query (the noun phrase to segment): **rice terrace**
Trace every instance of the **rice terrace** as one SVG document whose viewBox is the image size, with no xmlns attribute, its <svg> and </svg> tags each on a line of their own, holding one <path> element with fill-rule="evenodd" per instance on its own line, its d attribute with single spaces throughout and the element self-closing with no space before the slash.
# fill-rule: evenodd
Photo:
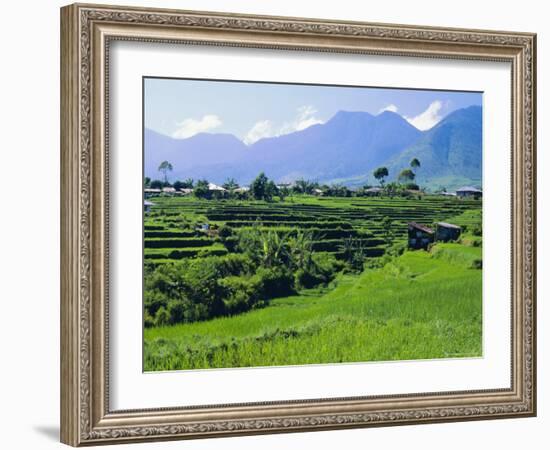
<svg viewBox="0 0 550 450">
<path fill-rule="evenodd" d="M 254 132 L 255 125 L 246 132 L 206 132 L 209 128 L 221 128 L 225 122 L 218 118 L 185 119 L 176 132 L 156 132 L 153 117 L 168 109 L 165 98 L 158 109 L 154 103 L 167 80 L 153 80 L 145 99 L 143 264 L 144 282 L 144 371 L 204 369 L 472 357 L 482 356 L 482 246 L 481 119 L 480 94 L 448 93 L 457 107 L 426 122 L 395 113 L 395 106 L 384 111 L 347 113 L 339 102 L 336 113 L 318 117 L 300 107 L 293 127 Z M 421 92 L 418 102 L 426 96 L 431 107 L 443 92 Z M 383 102 L 408 98 L 416 91 L 398 92 L 390 100 L 386 89 Z M 201 84 L 185 80 L 168 80 L 174 83 L 191 83 L 194 90 Z M 246 104 L 246 82 L 238 87 Z M 265 85 L 254 85 L 254 100 Z M 306 86 L 310 101 L 326 99 L 309 93 Z M 264 152 L 257 158 L 250 151 Z"/>
</svg>

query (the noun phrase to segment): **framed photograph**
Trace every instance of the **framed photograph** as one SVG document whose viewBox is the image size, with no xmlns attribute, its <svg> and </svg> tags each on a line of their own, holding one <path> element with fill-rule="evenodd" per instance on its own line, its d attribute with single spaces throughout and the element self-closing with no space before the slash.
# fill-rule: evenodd
<svg viewBox="0 0 550 450">
<path fill-rule="evenodd" d="M 442 28 L 75 4 L 61 9 L 61 214 L 62 236 L 61 261 L 61 441 L 69 445 L 84 445 L 530 416 L 536 415 L 535 257 L 536 35 L 529 33 Z"/>
</svg>

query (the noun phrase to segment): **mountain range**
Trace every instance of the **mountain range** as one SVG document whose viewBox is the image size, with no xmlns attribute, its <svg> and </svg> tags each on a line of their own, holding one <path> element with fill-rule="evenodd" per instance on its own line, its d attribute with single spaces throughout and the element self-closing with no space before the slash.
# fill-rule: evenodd
<svg viewBox="0 0 550 450">
<path fill-rule="evenodd" d="M 417 171 L 418 183 L 433 188 L 444 186 L 448 189 L 456 188 L 460 184 L 481 184 L 482 162 L 482 113 L 480 105 L 454 111 L 429 130 L 420 131 L 398 114 L 388 111 L 375 115 L 364 112 L 340 111 L 324 124 L 317 124 L 289 134 L 262 139 L 248 146 L 231 134 L 200 133 L 185 139 L 175 139 L 146 128 L 144 132 L 145 159 L 144 164 L 145 177 L 160 178 L 158 167 L 162 161 L 168 160 L 174 168 L 169 179 L 202 178 L 221 185 L 227 178 L 233 178 L 245 186 L 261 172 L 281 183 L 303 178 L 324 183 L 341 183 L 351 187 L 377 183 L 371 174 L 378 166 L 387 166 L 390 174 L 387 181 L 395 180 L 402 169 L 407 168 L 413 158 L 419 159 L 422 165 Z"/>
</svg>

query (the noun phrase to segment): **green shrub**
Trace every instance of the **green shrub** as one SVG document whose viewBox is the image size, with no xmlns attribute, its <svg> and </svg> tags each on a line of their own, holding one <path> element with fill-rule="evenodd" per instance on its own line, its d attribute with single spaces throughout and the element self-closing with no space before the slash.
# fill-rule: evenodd
<svg viewBox="0 0 550 450">
<path fill-rule="evenodd" d="M 294 293 L 294 280 L 292 274 L 288 269 L 281 267 L 268 268 L 260 267 L 256 272 L 256 276 L 258 277 L 261 284 L 259 293 L 261 298 L 268 299 L 287 296 Z"/>
<path fill-rule="evenodd" d="M 393 244 L 386 251 L 387 254 L 393 257 L 396 257 L 401 255 L 406 251 L 407 247 L 407 242 L 401 242 Z"/>
<path fill-rule="evenodd" d="M 481 270 L 482 268 L 482 260 L 480 259 L 474 259 L 476 260 L 472 261 L 471 268 Z"/>
<path fill-rule="evenodd" d="M 151 316 L 147 310 L 145 310 L 144 315 L 144 327 L 146 328 L 150 328 L 154 326 L 155 324 L 154 318 Z"/>
<path fill-rule="evenodd" d="M 171 324 L 179 323 L 184 321 L 185 317 L 185 310 L 186 310 L 184 302 L 175 300 L 177 301 L 171 301 L 168 305 L 167 311 L 168 311 L 170 319 L 169 320 Z"/>
<path fill-rule="evenodd" d="M 334 255 L 327 253 L 315 253 L 312 258 L 315 270 L 323 279 L 323 283 L 328 283 L 334 279 L 337 273 L 341 271 L 346 266 L 343 262 L 337 259 Z"/>
<path fill-rule="evenodd" d="M 482 236 L 482 226 L 483 225 L 479 224 L 470 227 L 470 232 L 475 236 Z"/>
<path fill-rule="evenodd" d="M 203 320 L 248 309 L 254 306 L 259 299 L 263 281 L 261 277 L 257 277 L 256 286 L 241 286 L 237 289 L 232 285 L 222 281 L 229 277 L 242 277 L 243 281 L 250 277 L 254 270 L 253 262 L 243 254 L 233 254 L 220 257 L 207 257 L 198 259 L 181 261 L 171 264 L 160 265 L 145 276 L 145 309 L 157 325 L 162 325 Z"/>
<path fill-rule="evenodd" d="M 166 307 L 168 302 L 167 296 L 161 292 L 157 290 L 151 290 L 145 289 L 144 296 L 144 306 L 147 313 L 153 318 L 161 307 Z"/>
<path fill-rule="evenodd" d="M 337 259 L 334 255 L 327 253 L 314 253 L 312 257 L 312 263 L 306 268 L 301 268 L 296 271 L 294 275 L 295 283 L 297 289 L 312 288 L 321 284 L 327 284 L 334 279 L 337 273 L 345 267 L 345 263 Z"/>
<path fill-rule="evenodd" d="M 161 326 L 168 325 L 170 322 L 170 316 L 167 310 L 163 307 L 160 307 L 155 316 L 155 325 L 157 326 Z"/>
<path fill-rule="evenodd" d="M 228 291 L 228 298 L 224 301 L 226 309 L 226 313 L 231 315 L 243 312 L 252 308 L 259 300 L 261 289 L 261 280 L 258 276 L 244 277 L 233 276 L 222 279 L 220 282 Z"/>
<path fill-rule="evenodd" d="M 308 271 L 303 269 L 299 269 L 295 272 L 294 276 L 296 287 L 299 289 L 307 289 L 312 288 L 320 284 L 324 283 L 324 277 L 321 275 L 312 271 Z"/>
</svg>

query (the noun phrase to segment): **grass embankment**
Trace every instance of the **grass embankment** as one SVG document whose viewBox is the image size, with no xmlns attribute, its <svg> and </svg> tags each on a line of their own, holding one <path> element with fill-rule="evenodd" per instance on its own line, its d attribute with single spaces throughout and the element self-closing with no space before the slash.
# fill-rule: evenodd
<svg viewBox="0 0 550 450">
<path fill-rule="evenodd" d="M 370 361 L 379 361 L 481 356 L 482 310 L 482 272 L 475 269 L 477 260 L 481 260 L 481 248 L 454 244 L 438 244 L 431 253 L 421 251 L 407 252 L 380 269 L 367 270 L 360 275 L 342 275 L 328 288 L 305 291 L 299 295 L 273 300 L 268 307 L 236 316 L 195 323 L 145 329 L 144 366 L 145 371 L 164 370 L 217 368 Z"/>
</svg>

